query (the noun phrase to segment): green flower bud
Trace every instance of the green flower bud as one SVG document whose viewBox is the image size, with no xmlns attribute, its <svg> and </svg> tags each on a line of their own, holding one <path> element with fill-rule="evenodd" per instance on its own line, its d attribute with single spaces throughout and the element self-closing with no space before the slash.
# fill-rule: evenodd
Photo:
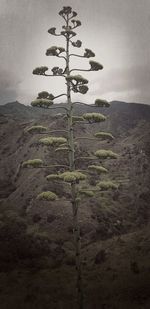
<svg viewBox="0 0 150 309">
<path fill-rule="evenodd" d="M 48 99 L 35 99 L 37 100 L 33 100 L 31 103 L 32 106 L 34 107 L 38 107 L 49 108 L 52 104 L 53 106 L 53 101 L 52 101 Z"/>
<path fill-rule="evenodd" d="M 106 120 L 106 118 L 103 114 L 97 113 L 85 113 L 84 115 L 83 113 L 83 118 L 91 123 L 94 122 L 101 122 Z"/>
<path fill-rule="evenodd" d="M 67 77 L 66 76 L 66 80 L 78 82 L 76 83 L 80 84 L 87 84 L 88 82 L 89 81 L 80 75 L 71 75 Z"/>
<path fill-rule="evenodd" d="M 110 140 L 114 139 L 113 135 L 111 133 L 105 132 L 98 132 L 94 134 L 94 136 L 103 140 L 107 140 L 106 139 Z"/>
<path fill-rule="evenodd" d="M 71 42 L 72 44 L 72 46 L 79 48 L 82 46 L 82 41 L 78 40 L 75 42 Z"/>
<path fill-rule="evenodd" d="M 95 57 L 95 53 L 91 50 L 86 48 L 84 54 L 85 59 L 86 58 Z"/>
<path fill-rule="evenodd" d="M 31 167 L 35 168 L 39 167 L 43 165 L 43 161 L 40 159 L 32 159 L 34 160 L 29 160 L 25 161 L 22 163 L 22 167 L 25 168 Z"/>
<path fill-rule="evenodd" d="M 110 181 L 102 181 L 98 183 L 97 186 L 102 190 L 110 190 L 108 189 L 117 190 L 118 189 L 118 185 Z"/>
<path fill-rule="evenodd" d="M 107 159 L 107 158 L 111 159 L 115 159 L 119 156 L 117 154 L 110 150 L 98 150 L 95 152 L 95 156 L 99 158 L 100 159 Z"/>
<path fill-rule="evenodd" d="M 53 67 L 51 71 L 53 72 L 53 75 L 62 75 L 63 73 L 63 69 L 58 67 Z"/>
<path fill-rule="evenodd" d="M 83 86 L 79 86 L 79 92 L 83 94 L 86 94 L 89 89 L 86 85 L 81 85 Z"/>
<path fill-rule="evenodd" d="M 50 191 L 48 191 L 40 193 L 37 197 L 38 200 L 53 201 L 57 199 L 57 195 L 54 193 Z"/>
<path fill-rule="evenodd" d="M 47 131 L 47 127 L 42 126 L 38 125 L 37 126 L 33 126 L 29 128 L 26 129 L 25 132 L 32 133 L 41 133 Z"/>
<path fill-rule="evenodd" d="M 96 71 L 104 69 L 103 68 L 103 66 L 99 63 L 95 61 L 90 61 L 89 63 L 91 67 L 91 71 Z"/>
<path fill-rule="evenodd" d="M 53 27 L 49 29 L 48 32 L 49 34 L 56 35 L 56 29 L 57 28 Z"/>
<path fill-rule="evenodd" d="M 109 107 L 110 105 L 111 104 L 107 101 L 102 99 L 96 99 L 95 101 L 95 105 L 99 107 Z"/>
<path fill-rule="evenodd" d="M 48 67 L 44 66 L 40 66 L 42 67 L 38 67 L 33 70 L 33 74 L 38 75 L 45 75 L 45 73 L 48 69 Z"/>
<path fill-rule="evenodd" d="M 61 174 L 60 173 L 60 178 L 64 180 L 66 182 L 70 182 L 70 183 L 74 182 L 78 182 L 86 179 L 86 175 L 84 175 L 84 174 L 80 172 L 74 171 L 72 172 L 69 171 L 65 172 Z"/>
<path fill-rule="evenodd" d="M 93 197 L 94 196 L 94 192 L 91 190 L 82 190 L 82 188 L 79 192 L 79 194 L 84 195 L 87 197 Z"/>
<path fill-rule="evenodd" d="M 50 95 L 47 91 L 43 91 L 39 93 L 38 94 L 37 100 L 38 99 L 46 99 L 53 100 L 54 98 L 54 97 L 51 93 Z"/>
<path fill-rule="evenodd" d="M 46 137 L 39 140 L 39 142 L 40 144 L 48 146 L 56 146 L 64 143 L 67 142 L 66 138 L 60 137 Z"/>
<path fill-rule="evenodd" d="M 91 165 L 87 167 L 89 168 L 88 169 L 98 173 L 99 174 L 103 173 L 107 173 L 109 171 L 107 169 L 102 166 L 95 165 Z"/>
</svg>

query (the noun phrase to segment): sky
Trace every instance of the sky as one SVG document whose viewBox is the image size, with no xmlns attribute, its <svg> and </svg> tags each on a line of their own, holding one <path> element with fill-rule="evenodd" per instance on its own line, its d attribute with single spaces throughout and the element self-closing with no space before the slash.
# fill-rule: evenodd
<svg viewBox="0 0 150 309">
<path fill-rule="evenodd" d="M 77 35 L 74 40 L 80 39 L 82 42 L 82 49 L 74 49 L 75 53 L 83 54 L 85 48 L 91 49 L 95 52 L 96 57 L 92 59 L 101 63 L 104 67 L 103 71 L 93 72 L 81 72 L 81 74 L 89 80 L 89 92 L 85 95 L 73 94 L 73 100 L 78 100 L 93 104 L 96 98 L 103 98 L 109 101 L 116 100 L 141 103 L 150 104 L 150 0 L 67 0 L 0 0 L 0 105 L 17 100 L 22 103 L 28 104 L 37 97 L 38 92 L 45 90 L 56 95 L 63 93 L 66 87 L 62 78 L 60 77 L 51 78 L 32 75 L 32 72 L 35 67 L 46 65 L 51 69 L 54 66 L 64 67 L 64 60 L 53 57 L 48 57 L 44 54 L 48 48 L 53 45 L 64 46 L 64 38 L 55 37 L 47 33 L 48 29 L 55 26 L 59 32 L 63 24 L 63 20 L 57 13 L 65 6 L 71 6 L 78 14 L 78 19 L 82 21 L 82 26 L 76 29 Z M 71 64 L 71 68 L 89 68 L 88 59 L 72 57 Z"/>
</svg>

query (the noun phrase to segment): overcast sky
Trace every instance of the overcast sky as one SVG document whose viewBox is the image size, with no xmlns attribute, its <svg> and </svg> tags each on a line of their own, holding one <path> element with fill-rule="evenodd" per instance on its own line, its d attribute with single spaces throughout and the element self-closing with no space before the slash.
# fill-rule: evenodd
<svg viewBox="0 0 150 309">
<path fill-rule="evenodd" d="M 28 104 L 36 97 L 38 92 L 46 90 L 56 95 L 64 91 L 65 87 L 60 77 L 50 78 L 32 75 L 32 70 L 38 66 L 46 65 L 51 68 L 58 65 L 63 67 L 63 61 L 55 57 L 49 57 L 45 56 L 46 49 L 54 45 L 63 46 L 64 42 L 64 38 L 55 37 L 48 34 L 47 30 L 55 25 L 59 32 L 63 24 L 63 20 L 58 14 L 61 8 L 66 5 L 72 6 L 73 10 L 78 11 L 78 19 L 82 21 L 82 26 L 77 28 L 78 34 L 76 38 L 82 40 L 83 44 L 83 48 L 74 50 L 82 54 L 85 48 L 91 48 L 96 54 L 95 60 L 103 64 L 104 70 L 92 73 L 81 74 L 89 79 L 89 91 L 87 95 L 80 95 L 79 99 L 86 102 L 91 103 L 98 97 L 110 100 L 117 100 L 150 104 L 150 0 L 67 0 L 0 0 L 0 105 L 12 101 L 17 100 L 24 104 Z M 88 59 L 74 58 L 71 63 L 71 67 L 88 68 Z"/>
</svg>

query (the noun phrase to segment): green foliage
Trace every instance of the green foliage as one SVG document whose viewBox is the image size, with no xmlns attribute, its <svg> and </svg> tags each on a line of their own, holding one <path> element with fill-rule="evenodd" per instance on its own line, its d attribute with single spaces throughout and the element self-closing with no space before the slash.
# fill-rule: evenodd
<svg viewBox="0 0 150 309">
<path fill-rule="evenodd" d="M 67 147 L 68 147 L 68 144 L 66 142 L 59 145 L 60 148 Z"/>
<path fill-rule="evenodd" d="M 53 75 L 56 76 L 63 75 L 63 69 L 58 67 L 53 67 L 51 71 L 52 71 Z"/>
<path fill-rule="evenodd" d="M 69 151 L 69 148 L 67 147 L 60 147 L 56 149 L 55 148 L 55 152 L 62 151 Z"/>
<path fill-rule="evenodd" d="M 110 158 L 111 159 L 115 159 L 119 156 L 117 154 L 110 150 L 98 150 L 95 152 L 95 156 L 101 159 L 105 159 Z"/>
<path fill-rule="evenodd" d="M 46 55 L 49 56 L 58 56 L 63 52 L 65 52 L 65 49 L 62 47 L 53 46 L 51 47 L 48 49 L 47 48 Z"/>
<path fill-rule="evenodd" d="M 37 100 L 38 99 L 48 99 L 52 101 L 54 100 L 54 95 L 53 94 L 49 94 L 47 91 L 43 91 L 39 93 L 38 94 Z"/>
<path fill-rule="evenodd" d="M 72 82 L 72 84 L 74 80 L 76 83 L 77 84 L 83 84 L 81 85 L 89 83 L 87 82 L 89 81 L 80 75 L 71 75 L 67 77 L 66 76 L 66 80 Z"/>
<path fill-rule="evenodd" d="M 94 192 L 91 190 L 81 190 L 83 189 L 79 190 L 79 194 L 83 195 L 87 197 L 93 197 L 94 196 Z"/>
<path fill-rule="evenodd" d="M 52 104 L 53 106 L 53 101 L 52 101 L 48 99 L 36 99 L 32 101 L 31 104 L 33 107 L 38 107 L 49 108 Z"/>
<path fill-rule="evenodd" d="M 82 45 L 82 41 L 78 40 L 75 42 L 71 42 L 73 47 L 75 47 L 80 48 Z"/>
<path fill-rule="evenodd" d="M 79 183 L 87 178 L 86 174 L 92 176 L 94 173 L 95 177 L 88 177 L 94 179 L 94 184 L 97 184 L 97 177 L 96 173 L 100 175 L 109 171 L 101 165 L 89 165 L 87 170 L 84 169 L 78 170 L 78 158 L 80 167 L 80 160 L 84 159 L 97 161 L 97 157 L 101 159 L 104 158 L 117 158 L 117 154 L 109 150 L 97 150 L 94 156 L 81 157 L 80 150 L 78 147 L 76 155 L 75 141 L 85 137 L 80 136 L 75 137 L 73 123 L 77 121 L 83 121 L 91 123 L 99 123 L 105 121 L 106 117 L 100 113 L 86 113 L 82 116 L 73 116 L 74 112 L 74 104 L 71 99 L 71 94 L 72 92 L 84 94 L 88 92 L 88 80 L 80 75 L 70 75 L 71 72 L 78 71 L 98 71 L 103 69 L 103 66 L 99 63 L 95 61 L 89 61 L 89 69 L 74 69 L 70 70 L 70 56 L 74 56 L 87 58 L 96 57 L 93 51 L 86 48 L 84 54 L 78 55 L 69 53 L 70 43 L 74 47 L 80 48 L 83 43 L 79 40 L 73 43 L 72 38 L 77 35 L 73 30 L 81 25 L 80 20 L 74 18 L 78 14 L 69 6 L 64 6 L 59 14 L 64 20 L 66 24 L 62 26 L 62 30 L 57 35 L 55 27 L 50 28 L 47 32 L 55 36 L 64 36 L 67 48 L 52 46 L 46 50 L 46 55 L 64 58 L 65 62 L 65 67 L 61 68 L 62 67 L 55 66 L 51 69 L 52 73 L 46 74 L 48 67 L 45 66 L 39 67 L 33 70 L 33 74 L 47 76 L 59 76 L 64 77 L 67 88 L 66 92 L 55 97 L 46 91 L 39 92 L 37 99 L 31 102 L 32 107 L 33 106 L 49 108 L 53 104 L 53 100 L 66 94 L 67 100 L 66 107 L 62 106 L 62 108 L 66 111 L 65 116 L 62 113 L 62 121 L 66 116 L 67 120 L 67 124 L 62 132 L 68 133 L 67 138 L 54 136 L 50 136 L 39 139 L 39 144 L 49 146 L 56 146 L 52 149 L 52 153 L 60 151 L 66 151 L 69 153 L 62 153 L 60 160 L 68 161 L 67 165 L 57 164 L 58 158 L 57 152 L 54 158 L 55 164 L 46 167 L 51 168 L 53 174 L 47 175 L 46 179 L 53 182 L 58 181 L 69 183 L 70 192 L 66 191 L 73 208 L 73 231 L 75 238 L 75 261 L 77 273 L 78 297 L 80 297 L 80 301 L 79 308 L 83 307 L 82 299 L 83 293 L 81 282 L 82 282 L 82 277 L 80 265 L 80 237 L 78 215 L 78 204 L 80 201 L 80 194 L 89 198 L 94 196 L 95 191 L 114 189 L 118 189 L 117 185 L 110 181 L 102 181 L 98 183 L 96 188 L 92 190 L 93 184 L 89 187 L 83 182 L 83 186 L 79 187 Z M 38 200 L 53 201 L 58 199 L 57 195 L 53 192 L 49 191 L 41 192 L 37 197 Z M 42 167 L 43 161 L 39 159 L 25 161 L 22 165 L 24 167 L 32 166 L 33 167 Z M 113 139 L 112 133 L 98 132 L 93 136 L 103 139 Z M 28 128 L 28 132 L 45 132 L 48 128 L 40 126 L 34 126 Z M 97 99 L 95 102 L 95 106 L 100 106 L 108 107 L 109 103 L 104 100 Z M 86 137 L 84 138 L 96 140 L 95 138 L 91 138 Z M 59 105 L 53 108 L 61 108 Z M 65 56 L 60 55 L 65 52 Z M 64 172 L 66 166 L 68 170 Z M 60 130 L 54 130 L 50 133 L 54 131 L 62 131 Z M 65 125 L 63 120 L 62 126 Z M 55 175 L 55 168 L 57 168 Z"/>
<path fill-rule="evenodd" d="M 57 199 L 57 195 L 54 193 L 50 191 L 46 191 L 41 193 L 37 196 L 38 201 L 39 200 L 52 201 L 53 201 Z"/>
<path fill-rule="evenodd" d="M 103 140 L 107 139 L 110 140 L 114 139 L 113 135 L 112 134 L 107 132 L 101 132 L 103 131 L 99 132 L 98 132 L 93 135 L 97 138 L 99 138 Z"/>
<path fill-rule="evenodd" d="M 99 174 L 103 173 L 107 173 L 109 171 L 107 169 L 102 166 L 95 165 L 91 165 L 87 167 L 89 168 L 87 169 L 92 170 L 98 173 Z"/>
<path fill-rule="evenodd" d="M 78 205 L 81 201 L 80 197 L 77 197 L 75 200 L 75 201 Z"/>
<path fill-rule="evenodd" d="M 86 58 L 95 57 L 95 53 L 91 50 L 86 48 L 84 54 L 85 59 Z"/>
<path fill-rule="evenodd" d="M 71 21 L 73 24 L 73 29 L 77 27 L 81 26 L 81 21 L 79 20 L 72 19 Z"/>
<path fill-rule="evenodd" d="M 59 174 L 51 174 L 46 177 L 48 181 L 51 180 L 62 180 L 69 183 L 76 182 L 78 182 L 86 179 L 86 175 L 83 174 L 83 173 L 76 171 L 71 171 L 73 172 L 67 171 L 66 172 Z"/>
<path fill-rule="evenodd" d="M 84 121 L 84 118 L 81 116 L 72 116 L 72 120 L 73 122 L 80 121 Z"/>
<path fill-rule="evenodd" d="M 102 99 L 96 99 L 95 101 L 95 105 L 99 107 L 109 107 L 110 105 L 111 104 L 107 101 Z"/>
<path fill-rule="evenodd" d="M 40 144 L 48 146 L 56 146 L 67 142 L 67 139 L 62 137 L 46 137 L 39 140 L 39 142 Z"/>
<path fill-rule="evenodd" d="M 45 75 L 45 73 L 48 69 L 48 67 L 46 66 L 40 66 L 42 67 L 38 67 L 33 70 L 33 74 L 38 75 Z"/>
<path fill-rule="evenodd" d="M 76 182 L 81 181 L 86 179 L 86 175 L 83 174 L 83 173 L 76 171 L 71 171 L 73 172 L 67 171 L 61 174 L 60 175 L 60 179 L 62 179 L 66 182 L 71 182 L 69 183 L 73 182 Z"/>
<path fill-rule="evenodd" d="M 99 63 L 95 61 L 91 61 L 93 60 L 89 61 L 89 63 L 91 67 L 91 71 L 96 71 L 104 69 L 103 68 L 103 66 Z"/>
<path fill-rule="evenodd" d="M 101 190 L 107 190 L 111 189 L 114 190 L 118 189 L 118 185 L 110 181 L 99 181 L 101 182 L 97 183 L 97 186 L 100 187 Z"/>
<path fill-rule="evenodd" d="M 86 85 L 81 85 L 80 87 L 79 85 L 78 92 L 80 92 L 82 94 L 86 94 L 89 89 Z"/>
<path fill-rule="evenodd" d="M 58 174 L 51 174 L 49 175 L 45 178 L 49 181 L 52 180 L 56 180 L 60 179 L 60 175 Z"/>
<path fill-rule="evenodd" d="M 39 167 L 43 165 L 43 161 L 40 159 L 34 159 L 32 160 L 28 160 L 23 162 L 22 165 L 23 168 L 31 167 L 35 168 Z"/>
<path fill-rule="evenodd" d="M 25 132 L 32 133 L 41 133 L 46 131 L 47 129 L 48 128 L 40 125 L 36 125 L 38 126 L 33 126 L 29 128 L 26 129 Z"/>
<path fill-rule="evenodd" d="M 83 114 L 83 118 L 88 121 L 93 123 L 94 122 L 101 122 L 106 120 L 106 118 L 103 114 L 97 113 L 93 113 L 95 112 L 91 113 L 87 113 Z"/>
<path fill-rule="evenodd" d="M 78 92 L 84 94 L 88 91 L 88 87 L 84 84 L 87 84 L 88 82 L 88 80 L 84 78 L 80 75 L 69 75 L 71 76 L 67 76 L 66 79 L 66 80 L 71 82 L 72 88 L 72 89 L 74 92 Z"/>
<path fill-rule="evenodd" d="M 57 28 L 53 27 L 49 29 L 48 32 L 49 34 L 56 35 L 56 29 Z"/>
<path fill-rule="evenodd" d="M 61 35 L 65 36 L 65 37 L 69 36 L 69 38 L 71 38 L 77 35 L 76 34 L 74 31 L 73 31 L 69 29 L 65 30 L 67 31 L 61 31 Z"/>
<path fill-rule="evenodd" d="M 64 17 L 64 15 L 68 15 L 71 14 L 72 10 L 73 9 L 69 6 L 64 6 L 63 8 L 59 13 L 59 15 Z"/>
</svg>

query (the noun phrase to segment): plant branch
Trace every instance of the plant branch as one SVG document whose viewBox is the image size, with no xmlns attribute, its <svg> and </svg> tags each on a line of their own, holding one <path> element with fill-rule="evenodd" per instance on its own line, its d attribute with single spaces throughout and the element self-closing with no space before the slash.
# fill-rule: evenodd
<svg viewBox="0 0 150 309">
<path fill-rule="evenodd" d="M 70 70 L 70 73 L 74 71 L 84 71 L 88 72 L 92 70 L 90 69 L 74 69 Z"/>
<path fill-rule="evenodd" d="M 87 159 L 92 160 L 96 160 L 98 158 L 92 157 L 88 157 L 84 156 L 86 157 L 78 157 L 74 160 L 77 161 L 81 159 L 84 159 L 82 160 Z"/>
<path fill-rule="evenodd" d="M 75 140 L 83 139 L 94 140 L 99 140 L 97 138 L 87 137 L 76 137 Z"/>
<path fill-rule="evenodd" d="M 62 96 L 67 96 L 66 93 L 65 93 L 58 95 L 54 97 L 54 99 L 58 98 Z"/>
<path fill-rule="evenodd" d="M 72 105 L 79 104 L 80 104 L 91 107 L 99 107 L 93 104 L 88 104 L 81 102 L 73 102 Z"/>
<path fill-rule="evenodd" d="M 65 56 L 61 56 L 57 55 L 58 58 L 61 58 L 65 60 L 66 62 L 67 60 Z"/>
<path fill-rule="evenodd" d="M 53 131 L 49 131 L 49 133 L 61 132 L 68 133 L 68 131 L 66 130 L 51 130 Z"/>
<path fill-rule="evenodd" d="M 88 122 L 80 121 L 75 121 L 73 125 L 75 125 L 77 123 L 81 123 L 85 125 L 91 125 L 92 124 L 93 126 L 94 122 L 93 123 L 91 122 L 92 123 Z"/>
<path fill-rule="evenodd" d="M 66 130 L 51 130 L 53 131 L 41 132 L 37 132 L 37 134 L 44 135 L 45 135 L 58 132 L 63 132 L 67 134 L 69 132 Z"/>
<path fill-rule="evenodd" d="M 67 77 L 63 74 L 59 75 L 47 74 L 39 74 L 40 76 L 43 75 L 41 76 L 52 77 Z"/>
<path fill-rule="evenodd" d="M 61 164 L 63 165 L 59 164 L 53 164 L 55 165 L 50 165 L 46 166 L 48 165 L 42 166 L 40 166 L 36 167 L 37 170 L 39 168 L 50 168 L 59 167 L 63 167 L 70 168 L 68 167 L 70 166 L 66 165 Z M 35 169 L 34 167 L 28 167 L 28 170 L 30 168 L 31 169 Z"/>
<path fill-rule="evenodd" d="M 56 107 L 50 107 L 46 108 L 49 110 L 56 109 L 63 109 L 67 111 L 68 113 L 68 109 L 64 107 L 58 106 Z M 36 106 L 36 108 L 42 108 L 44 107 Z M 66 113 L 65 114 L 66 116 Z"/>
<path fill-rule="evenodd" d="M 69 58 L 70 56 L 74 56 L 82 58 L 86 58 L 84 56 L 75 54 L 70 54 Z"/>
</svg>

